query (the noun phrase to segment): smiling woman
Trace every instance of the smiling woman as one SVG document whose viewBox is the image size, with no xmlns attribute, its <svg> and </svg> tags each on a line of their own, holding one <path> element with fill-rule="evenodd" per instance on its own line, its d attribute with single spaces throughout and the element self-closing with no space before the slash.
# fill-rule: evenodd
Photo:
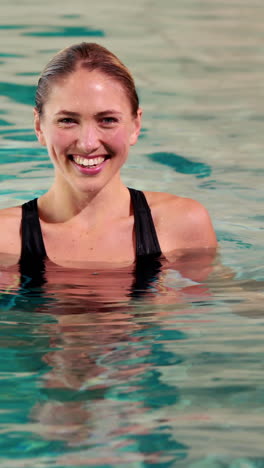
<svg viewBox="0 0 264 468">
<path fill-rule="evenodd" d="M 136 191 L 125 186 L 120 177 L 120 170 L 127 158 L 130 146 L 136 143 L 140 132 L 142 112 L 138 100 L 133 78 L 128 70 L 115 55 L 101 46 L 91 43 L 83 43 L 66 48 L 58 53 L 48 64 L 40 77 L 36 94 L 36 105 L 34 111 L 35 130 L 40 144 L 46 147 L 54 166 L 54 182 L 46 194 L 19 207 L 9 208 L 1 211 L 2 225 L 0 243 L 0 252 L 12 255 L 13 263 L 19 264 L 21 273 L 32 277 L 42 270 L 43 275 L 47 261 L 63 266 L 82 266 L 86 263 L 107 263 L 126 266 L 133 265 L 141 259 L 162 258 L 170 259 L 170 252 L 177 252 L 177 257 L 193 250 L 201 249 L 213 255 L 216 245 L 215 234 L 207 211 L 201 204 L 193 200 L 164 193 Z"/>
</svg>

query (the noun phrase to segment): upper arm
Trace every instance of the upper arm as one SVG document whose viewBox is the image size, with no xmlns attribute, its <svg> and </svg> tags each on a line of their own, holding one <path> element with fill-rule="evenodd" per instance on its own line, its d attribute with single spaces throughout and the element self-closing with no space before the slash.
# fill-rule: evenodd
<svg viewBox="0 0 264 468">
<path fill-rule="evenodd" d="M 14 264 L 18 261 L 20 254 L 21 247 L 20 232 L 21 212 L 21 208 L 16 207 L 14 208 L 8 208 L 0 211 L 0 223 L 1 227 L 0 234 L 0 262 L 7 265 Z"/>
<path fill-rule="evenodd" d="M 184 231 L 184 235 L 191 247 L 196 248 L 217 248 L 217 241 L 215 232 L 212 223 L 210 216 L 206 208 L 200 203 L 194 200 L 186 199 L 184 213 L 185 211 L 185 216 L 183 217 Z"/>
<path fill-rule="evenodd" d="M 156 224 L 157 232 L 163 253 L 175 251 L 179 252 L 186 249 L 198 249 L 209 248 L 213 250 L 217 247 L 217 241 L 213 226 L 208 212 L 202 204 L 192 199 L 173 196 L 175 195 L 162 194 L 162 198 L 156 218 Z"/>
</svg>

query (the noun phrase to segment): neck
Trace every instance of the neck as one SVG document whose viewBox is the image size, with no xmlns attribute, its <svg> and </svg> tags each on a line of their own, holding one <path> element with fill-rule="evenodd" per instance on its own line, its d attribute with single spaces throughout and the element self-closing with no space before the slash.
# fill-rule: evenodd
<svg viewBox="0 0 264 468">
<path fill-rule="evenodd" d="M 130 196 L 128 190 L 119 178 L 112 180 L 104 187 L 100 191 L 78 192 L 67 185 L 63 187 L 55 182 L 47 193 L 40 198 L 38 203 L 40 215 L 43 221 L 54 223 L 61 223 L 69 221 L 73 219 L 83 220 L 90 225 L 122 216 L 129 215 L 130 201 Z"/>
</svg>

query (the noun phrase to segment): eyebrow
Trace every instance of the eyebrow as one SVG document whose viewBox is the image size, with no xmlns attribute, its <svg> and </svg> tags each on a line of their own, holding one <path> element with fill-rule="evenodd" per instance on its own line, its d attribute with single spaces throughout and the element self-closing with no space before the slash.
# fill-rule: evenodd
<svg viewBox="0 0 264 468">
<path fill-rule="evenodd" d="M 96 113 L 96 115 L 99 117 L 101 117 L 105 115 L 112 114 L 116 114 L 121 115 L 122 113 L 114 109 L 109 109 L 104 111 Z M 79 113 L 66 110 L 65 111 L 64 109 L 59 111 L 54 115 L 62 115 L 60 114 L 67 115 L 73 117 L 77 117 L 81 115 Z"/>
<path fill-rule="evenodd" d="M 55 115 L 65 114 L 71 116 L 75 117 L 79 116 L 79 114 L 75 112 L 69 111 L 63 109 L 63 110 L 58 111 Z"/>
<path fill-rule="evenodd" d="M 121 115 L 122 113 L 114 109 L 108 109 L 108 110 L 97 113 L 96 115 L 100 116 L 98 117 L 103 116 L 109 114 L 117 114 Z"/>
</svg>

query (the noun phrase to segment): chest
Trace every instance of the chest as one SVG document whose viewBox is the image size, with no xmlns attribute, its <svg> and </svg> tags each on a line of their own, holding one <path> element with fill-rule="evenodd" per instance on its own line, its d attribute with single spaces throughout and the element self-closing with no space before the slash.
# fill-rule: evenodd
<svg viewBox="0 0 264 468">
<path fill-rule="evenodd" d="M 79 262 L 108 262 L 112 263 L 133 262 L 135 257 L 134 226 L 133 217 L 131 217 L 103 226 L 95 226 L 91 228 L 76 226 L 70 226 L 41 223 L 42 234 L 45 247 L 48 258 L 55 263 L 63 265 Z"/>
</svg>

